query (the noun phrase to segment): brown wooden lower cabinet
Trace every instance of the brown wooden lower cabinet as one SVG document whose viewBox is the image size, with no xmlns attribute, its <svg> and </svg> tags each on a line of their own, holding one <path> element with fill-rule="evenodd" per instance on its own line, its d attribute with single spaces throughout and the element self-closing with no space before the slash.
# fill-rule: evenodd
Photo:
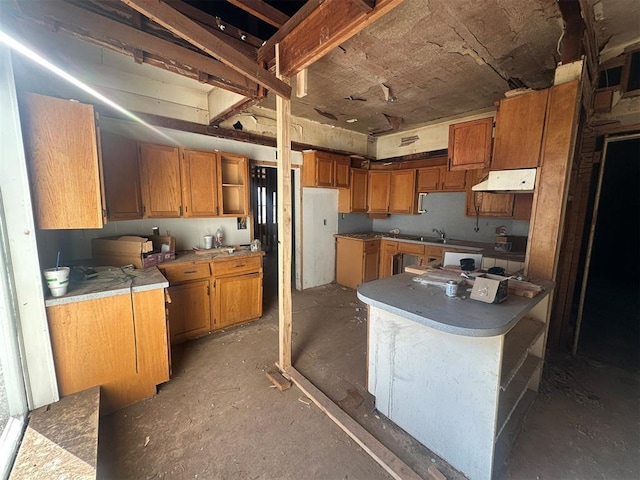
<svg viewBox="0 0 640 480">
<path fill-rule="evenodd" d="M 249 274 L 217 278 L 214 282 L 215 295 L 214 318 L 214 329 L 220 329 L 249 320 L 260 317 L 262 312 L 263 273 L 261 271 Z"/>
<path fill-rule="evenodd" d="M 258 318 L 262 315 L 263 272 L 262 267 L 262 253 L 258 254 L 236 255 L 225 258 L 196 260 L 198 261 L 163 264 L 159 268 L 171 284 L 168 290 L 172 302 L 167 304 L 168 319 L 170 327 L 171 344 L 177 344 L 232 325 Z"/>
<path fill-rule="evenodd" d="M 188 339 L 198 337 L 211 331 L 210 288 L 210 281 L 208 279 L 170 286 L 168 290 L 171 300 L 167 307 L 170 329 L 171 344 L 180 343 Z"/>
<path fill-rule="evenodd" d="M 157 385 L 169 380 L 169 363 L 166 326 L 164 288 L 50 306 L 46 308 L 59 393 L 62 397 L 101 385 L 101 413 L 106 414 L 155 395 Z"/>
<path fill-rule="evenodd" d="M 355 289 L 361 284 L 378 278 L 379 254 L 379 248 L 380 240 L 367 240 L 338 236 L 336 236 L 336 283 Z"/>
</svg>

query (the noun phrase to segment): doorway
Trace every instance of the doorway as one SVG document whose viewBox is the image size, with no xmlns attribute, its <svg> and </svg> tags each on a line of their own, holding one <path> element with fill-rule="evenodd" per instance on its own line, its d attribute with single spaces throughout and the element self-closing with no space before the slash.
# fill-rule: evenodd
<svg viewBox="0 0 640 480">
<path fill-rule="evenodd" d="M 263 260 L 264 282 L 263 294 L 265 307 L 277 301 L 278 289 L 278 221 L 277 210 L 278 205 L 277 190 L 277 167 L 254 165 L 251 170 L 251 203 L 253 211 L 253 224 L 254 238 L 260 239 L 262 250 L 266 253 Z M 292 219 L 292 252 L 291 265 L 292 285 L 296 285 L 295 279 L 296 271 L 296 247 L 295 228 L 296 216 L 295 187 L 295 170 L 291 170 Z"/>
<path fill-rule="evenodd" d="M 599 197 L 596 192 L 594 207 L 596 211 L 593 238 L 587 252 L 587 278 L 583 298 L 582 315 L 578 315 L 578 328 L 573 351 L 603 363 L 636 370 L 640 369 L 640 276 L 637 271 L 640 248 L 640 136 L 609 139 L 605 152 Z"/>
</svg>

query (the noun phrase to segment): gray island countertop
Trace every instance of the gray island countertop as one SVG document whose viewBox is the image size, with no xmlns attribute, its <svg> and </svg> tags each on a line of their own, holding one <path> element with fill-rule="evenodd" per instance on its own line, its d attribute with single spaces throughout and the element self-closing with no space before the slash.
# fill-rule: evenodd
<svg viewBox="0 0 640 480">
<path fill-rule="evenodd" d="M 460 288 L 458 297 L 452 298 L 446 296 L 442 288 L 431 285 L 423 285 L 413 281 L 414 274 L 405 273 L 386 278 L 365 283 L 358 288 L 357 293 L 359 299 L 370 305 L 438 330 L 453 334 L 472 337 L 487 337 L 505 334 L 554 288 L 552 282 L 536 282 L 546 289 L 533 298 L 509 295 L 505 301 L 499 304 L 489 304 L 469 298 L 469 293 Z"/>
<path fill-rule="evenodd" d="M 159 270 L 155 266 L 142 269 L 112 267 L 93 267 L 98 273 L 97 277 L 85 280 L 72 269 L 69 288 L 66 295 L 58 297 L 49 296 L 45 298 L 45 307 L 53 306 L 131 293 L 168 287 L 169 283 Z"/>
</svg>

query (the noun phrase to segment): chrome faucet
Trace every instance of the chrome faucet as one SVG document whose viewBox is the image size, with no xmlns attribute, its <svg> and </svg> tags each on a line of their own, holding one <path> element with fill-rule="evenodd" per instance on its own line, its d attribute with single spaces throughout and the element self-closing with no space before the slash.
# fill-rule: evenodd
<svg viewBox="0 0 640 480">
<path fill-rule="evenodd" d="M 445 241 L 446 239 L 446 234 L 444 230 L 439 230 L 435 228 L 432 231 L 440 235 L 441 239 L 441 240 Z"/>
</svg>

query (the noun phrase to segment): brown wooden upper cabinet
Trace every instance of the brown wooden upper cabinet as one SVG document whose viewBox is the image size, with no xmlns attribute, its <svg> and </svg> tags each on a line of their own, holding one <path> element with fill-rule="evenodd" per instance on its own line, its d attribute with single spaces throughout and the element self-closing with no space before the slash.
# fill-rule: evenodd
<svg viewBox="0 0 640 480">
<path fill-rule="evenodd" d="M 211 217 L 220 216 L 243 217 L 248 215 L 249 201 L 248 160 L 246 156 L 217 152 L 204 151 L 143 143 L 139 143 L 139 162 L 144 218 L 194 217 Z"/>
<path fill-rule="evenodd" d="M 218 192 L 217 169 L 218 158 L 215 152 L 185 149 L 182 153 L 182 164 L 181 173 L 183 217 L 210 217 L 218 215 Z"/>
<path fill-rule="evenodd" d="M 350 185 L 349 189 L 338 189 L 338 213 L 367 213 L 368 179 L 369 175 L 367 170 L 357 169 L 351 169 L 350 178 Z"/>
<path fill-rule="evenodd" d="M 389 213 L 389 208 L 391 181 L 391 171 L 369 171 L 369 177 L 368 202 L 368 213 Z"/>
<path fill-rule="evenodd" d="M 448 170 L 459 170 L 478 169 L 490 167 L 491 158 L 492 137 L 493 125 L 493 117 L 487 117 L 482 119 L 454 124 L 449 125 L 448 158 Z"/>
<path fill-rule="evenodd" d="M 163 218 L 180 217 L 182 213 L 182 203 L 180 165 L 180 152 L 178 147 L 141 143 L 139 143 L 139 160 L 141 188 L 143 203 L 143 213 L 145 218 Z"/>
<path fill-rule="evenodd" d="M 304 151 L 303 156 L 302 179 L 302 187 L 308 187 L 343 188 L 349 188 L 350 166 L 350 157 L 348 156 L 313 150 L 314 151 Z"/>
<path fill-rule="evenodd" d="M 527 168 L 536 168 L 539 164 L 546 109 L 549 89 L 545 89 L 504 99 L 499 102 L 496 118 L 496 128 L 493 155 L 491 166 L 492 170 Z"/>
<path fill-rule="evenodd" d="M 446 166 L 421 168 L 417 170 L 417 191 L 422 193 L 426 192 L 459 191 L 457 192 L 465 191 L 466 187 L 466 178 L 467 174 L 465 170 L 448 171 Z"/>
<path fill-rule="evenodd" d="M 112 221 L 139 219 L 143 217 L 138 164 L 138 144 L 136 140 L 103 130 L 101 134 L 101 140 L 103 164 L 105 193 L 108 219 Z"/>
<path fill-rule="evenodd" d="M 406 170 L 391 171 L 390 197 L 389 202 L 388 212 L 398 214 L 414 214 L 416 209 L 416 169 L 408 169 Z"/>
<path fill-rule="evenodd" d="M 217 154 L 219 159 L 220 203 L 220 216 L 242 217 L 248 215 L 249 206 L 249 188 L 248 157 L 220 152 Z"/>
<path fill-rule="evenodd" d="M 35 223 L 39 229 L 71 229 L 102 228 L 106 220 L 106 211 L 103 194 L 101 161 L 98 134 L 93 106 L 77 102 L 25 92 L 21 99 L 21 118 L 32 191 Z"/>
</svg>

